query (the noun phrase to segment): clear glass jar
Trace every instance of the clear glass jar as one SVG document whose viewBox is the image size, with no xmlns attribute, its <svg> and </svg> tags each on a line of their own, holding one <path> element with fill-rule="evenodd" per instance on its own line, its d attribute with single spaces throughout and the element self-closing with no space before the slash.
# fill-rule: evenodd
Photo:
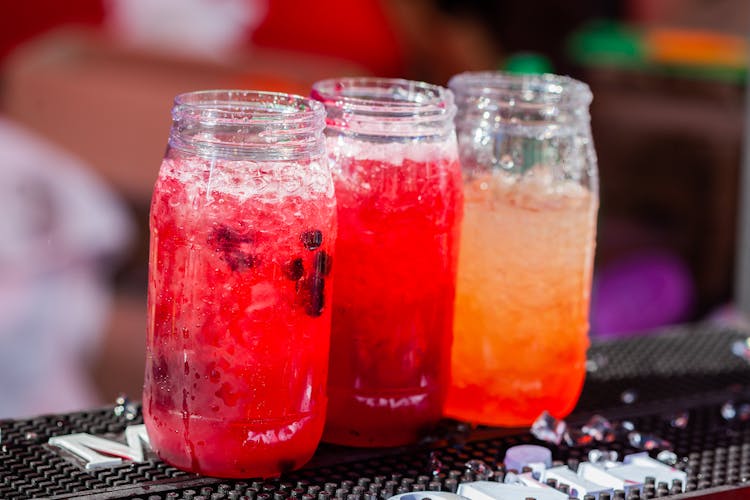
<svg viewBox="0 0 750 500">
<path fill-rule="evenodd" d="M 583 385 L 588 337 L 588 317 L 598 203 L 598 179 L 596 158 L 591 135 L 588 107 L 592 97 L 588 86 L 570 78 L 552 75 L 515 75 L 493 72 L 457 74 L 448 84 L 455 93 L 458 110 L 456 122 L 464 180 L 464 213 L 458 275 L 452 357 L 452 381 L 446 405 L 447 416 L 490 425 L 519 426 L 531 424 L 544 409 L 561 418 L 574 408 Z"/>
<path fill-rule="evenodd" d="M 331 293 L 330 276 L 336 232 L 334 189 L 324 150 L 324 109 L 318 102 L 291 95 L 242 91 L 206 91 L 180 95 L 175 100 L 169 145 L 154 188 L 150 218 L 151 245 L 149 262 L 147 352 L 143 409 L 152 448 L 167 462 L 183 470 L 220 477 L 272 476 L 301 466 L 312 456 L 321 436 L 325 418 L 327 366 L 330 336 Z"/>
<path fill-rule="evenodd" d="M 449 362 L 461 202 L 461 177 L 453 119 L 455 112 L 452 93 L 441 87 L 405 80 L 369 78 L 348 78 L 316 82 L 311 95 L 324 103 L 327 111 L 327 146 L 336 189 L 339 227 L 336 255 L 328 415 L 323 441 L 354 446 L 392 446 L 415 442 L 422 432 L 440 420 L 449 376 Z"/>
</svg>

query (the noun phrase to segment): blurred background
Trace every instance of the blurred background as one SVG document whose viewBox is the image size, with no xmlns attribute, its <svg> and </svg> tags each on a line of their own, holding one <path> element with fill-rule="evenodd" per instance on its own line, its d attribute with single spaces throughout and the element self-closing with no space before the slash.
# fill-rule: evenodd
<svg viewBox="0 0 750 500">
<path fill-rule="evenodd" d="M 172 98 L 180 92 L 211 88 L 249 88 L 307 94 L 311 83 L 322 78 L 347 75 L 393 76 L 444 84 L 461 71 L 498 69 L 567 74 L 587 82 L 593 90 L 592 123 L 601 176 L 601 209 L 591 319 L 593 337 L 639 335 L 662 326 L 689 321 L 742 323 L 733 306 L 745 92 L 750 26 L 750 4 L 744 0 L 473 0 L 73 0 L 27 0 L 5 3 L 0 24 L 0 336 L 0 418 L 72 410 L 112 402 L 119 393 L 140 396 L 144 360 L 149 199 L 169 132 Z"/>
</svg>

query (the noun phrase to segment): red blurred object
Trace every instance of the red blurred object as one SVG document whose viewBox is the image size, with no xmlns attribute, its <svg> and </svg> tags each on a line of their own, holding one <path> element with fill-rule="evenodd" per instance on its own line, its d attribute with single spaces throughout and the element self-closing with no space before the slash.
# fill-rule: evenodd
<svg viewBox="0 0 750 500">
<path fill-rule="evenodd" d="M 4 59 L 11 51 L 21 44 L 54 28 L 65 25 L 100 26 L 105 19 L 105 11 L 102 0 L 77 0 L 73 2 L 62 2 L 58 0 L 26 0 L 22 2 L 6 2 L 3 8 L 3 24 L 0 30 L 0 60 Z"/>
<path fill-rule="evenodd" d="M 404 70 L 404 59 L 402 46 L 379 0 L 319 0 L 315 3 L 304 0 L 293 0 L 279 1 L 269 0 L 267 16 L 251 36 L 253 43 L 260 47 L 291 50 L 335 57 L 357 63 L 380 76 L 401 76 Z"/>
</svg>

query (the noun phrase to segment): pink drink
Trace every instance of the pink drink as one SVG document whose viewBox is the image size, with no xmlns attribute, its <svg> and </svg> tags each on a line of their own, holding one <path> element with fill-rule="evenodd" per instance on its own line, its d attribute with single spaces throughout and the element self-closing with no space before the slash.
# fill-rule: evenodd
<svg viewBox="0 0 750 500">
<path fill-rule="evenodd" d="M 228 477 L 272 476 L 302 466 L 312 456 L 322 433 L 325 417 L 327 368 L 329 347 L 332 255 L 335 238 L 335 205 L 330 175 L 323 159 L 284 161 L 209 160 L 171 149 L 162 165 L 154 191 L 151 209 L 148 346 L 144 398 L 144 415 L 152 445 L 163 460 L 182 469 L 209 475 Z"/>
</svg>

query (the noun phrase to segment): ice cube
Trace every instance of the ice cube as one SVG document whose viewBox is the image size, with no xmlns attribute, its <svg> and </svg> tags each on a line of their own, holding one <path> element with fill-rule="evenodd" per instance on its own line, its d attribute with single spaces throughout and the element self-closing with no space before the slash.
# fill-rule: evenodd
<svg viewBox="0 0 750 500">
<path fill-rule="evenodd" d="M 546 411 L 543 411 L 533 423 L 531 427 L 531 433 L 538 439 L 542 441 L 559 445 L 563 439 L 564 434 L 567 428 L 567 423 L 563 420 L 559 420 Z"/>
<path fill-rule="evenodd" d="M 661 462 L 667 465 L 672 466 L 676 465 L 678 461 L 678 457 L 677 454 L 670 450 L 661 450 L 657 455 L 656 459 Z"/>
<path fill-rule="evenodd" d="M 617 451 L 611 450 L 607 450 L 593 449 L 589 451 L 587 457 L 589 462 L 596 464 L 597 463 L 616 462 L 619 457 Z"/>
<path fill-rule="evenodd" d="M 616 439 L 619 440 L 627 440 L 628 434 L 635 430 L 635 426 L 632 422 L 627 420 L 613 422 L 613 427 Z"/>
<path fill-rule="evenodd" d="M 622 402 L 628 405 L 635 403 L 638 398 L 638 392 L 633 389 L 629 389 L 622 392 L 620 398 Z"/>
<path fill-rule="evenodd" d="M 594 439 L 591 435 L 587 434 L 580 430 L 575 428 L 569 428 L 564 432 L 563 439 L 566 444 L 571 447 L 580 447 L 587 446 L 593 443 Z"/>
<path fill-rule="evenodd" d="M 723 404 L 720 410 L 721 415 L 725 420 L 730 421 L 735 419 L 737 414 L 735 406 L 733 401 L 728 401 Z"/>
<path fill-rule="evenodd" d="M 642 433 L 637 431 L 633 431 L 628 434 L 628 443 L 634 448 L 642 450 L 668 449 L 672 448 L 671 443 L 655 435 Z"/>
<path fill-rule="evenodd" d="M 737 420 L 743 422 L 750 420 L 750 403 L 744 402 L 727 401 L 721 408 L 721 415 L 725 420 L 730 421 Z"/>
<path fill-rule="evenodd" d="M 681 429 L 685 429 L 688 425 L 689 421 L 689 414 L 686 410 L 675 414 L 671 415 L 670 420 L 670 425 L 675 428 Z"/>
<path fill-rule="evenodd" d="M 595 440 L 601 442 L 611 442 L 615 440 L 614 428 L 608 419 L 600 415 L 593 415 L 581 428 L 584 434 L 591 436 Z"/>
<path fill-rule="evenodd" d="M 476 480 L 485 480 L 493 476 L 493 471 L 491 467 L 485 462 L 481 460 L 477 459 L 468 460 L 464 465 L 466 473 L 470 473 Z"/>
</svg>

